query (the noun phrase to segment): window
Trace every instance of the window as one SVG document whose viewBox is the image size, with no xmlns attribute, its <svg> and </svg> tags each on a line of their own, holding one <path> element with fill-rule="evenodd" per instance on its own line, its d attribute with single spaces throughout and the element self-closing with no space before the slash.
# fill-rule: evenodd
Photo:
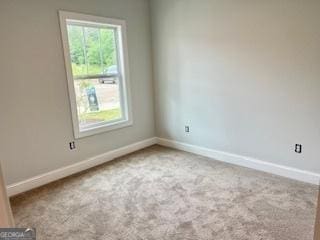
<svg viewBox="0 0 320 240">
<path fill-rule="evenodd" d="M 131 125 L 132 123 L 130 105 L 128 70 L 128 60 L 126 42 L 126 26 L 123 20 L 112 19 L 60 11 L 60 21 L 64 51 L 72 115 L 75 138 L 79 138 Z"/>
</svg>

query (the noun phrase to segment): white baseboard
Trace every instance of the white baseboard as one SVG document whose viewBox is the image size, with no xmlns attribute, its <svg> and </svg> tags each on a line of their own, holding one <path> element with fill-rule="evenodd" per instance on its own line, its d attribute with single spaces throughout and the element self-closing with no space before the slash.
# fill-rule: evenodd
<svg viewBox="0 0 320 240">
<path fill-rule="evenodd" d="M 119 148 L 71 165 L 43 174 L 31 178 L 11 185 L 7 186 L 8 195 L 13 196 L 57 180 L 110 161 L 114 159 L 147 147 L 157 144 L 189 152 L 211 158 L 220 161 L 229 163 L 254 169 L 297 180 L 313 184 L 319 185 L 320 178 L 320 174 L 315 173 L 294 168 L 271 163 L 244 156 L 229 153 L 210 149 L 198 146 L 161 138 L 151 138 L 123 147 Z"/>
<path fill-rule="evenodd" d="M 212 158 L 216 160 L 233 164 L 254 169 L 273 174 L 308 183 L 319 185 L 320 178 L 320 174 L 315 173 L 294 168 L 276 164 L 263 161 L 249 157 L 238 155 L 206 148 L 193 145 L 175 141 L 161 138 L 158 138 L 158 144 L 164 146 L 170 147 L 172 148 L 189 152 L 207 157 Z"/>
<path fill-rule="evenodd" d="M 157 144 L 157 138 L 151 138 L 123 147 L 119 148 L 91 158 L 50 172 L 36 176 L 26 180 L 7 186 L 8 195 L 13 196 L 27 191 L 46 184 L 54 181 L 71 175 L 93 167 L 112 160 L 116 158 L 133 152 L 147 147 L 152 145 Z"/>
</svg>

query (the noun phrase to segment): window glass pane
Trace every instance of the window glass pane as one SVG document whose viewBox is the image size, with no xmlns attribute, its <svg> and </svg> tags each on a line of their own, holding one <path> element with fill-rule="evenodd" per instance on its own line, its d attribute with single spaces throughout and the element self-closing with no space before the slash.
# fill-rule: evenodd
<svg viewBox="0 0 320 240">
<path fill-rule="evenodd" d="M 118 74 L 116 35 L 116 30 L 112 28 L 100 28 L 74 25 L 70 24 L 68 27 L 68 31 L 70 51 L 76 96 L 77 110 L 79 121 L 79 128 L 83 130 L 97 125 L 122 119 L 122 113 L 120 99 L 120 93 L 119 76 L 113 76 Z M 100 74 L 107 75 L 111 77 L 101 77 L 97 79 L 79 79 L 80 76 L 95 76 Z"/>
<path fill-rule="evenodd" d="M 60 15 L 62 30 L 62 38 L 65 50 L 69 49 L 68 53 L 65 52 L 65 59 L 72 112 L 72 117 L 74 125 L 74 133 L 76 138 L 79 138 L 132 125 L 131 113 L 129 106 L 126 79 L 127 73 L 123 75 L 127 62 L 126 55 L 121 51 L 126 48 L 126 44 L 125 35 L 122 31 L 125 26 L 125 22 L 121 20 L 114 20 L 98 18 L 91 16 L 74 13 L 70 13 L 61 11 Z"/>
<path fill-rule="evenodd" d="M 83 129 L 89 128 L 96 124 L 115 121 L 123 118 L 123 114 L 121 108 L 120 100 L 120 96 L 119 79 L 116 77 L 108 78 L 93 79 L 83 80 L 75 80 L 75 88 L 80 130 Z"/>
<path fill-rule="evenodd" d="M 67 26 L 69 43 L 70 55 L 72 66 L 73 76 L 79 75 L 87 75 L 87 69 L 86 65 L 84 48 L 83 27 L 79 26 L 69 25 Z"/>
<path fill-rule="evenodd" d="M 85 27 L 84 30 L 84 34 L 85 32 L 84 38 L 86 49 L 87 58 L 88 70 L 88 75 L 97 75 L 102 74 L 103 70 L 102 59 L 102 53 L 100 37 L 100 32 L 98 28 Z"/>
<path fill-rule="evenodd" d="M 103 54 L 103 58 L 104 73 L 111 74 L 116 74 L 118 73 L 117 52 L 116 46 L 115 31 L 114 29 L 100 29 L 101 43 L 101 47 Z"/>
<path fill-rule="evenodd" d="M 81 76 L 88 76 L 106 74 L 111 74 L 113 75 L 118 74 L 117 51 L 116 38 L 116 30 L 112 28 L 103 28 L 87 27 L 69 24 L 68 25 L 68 30 L 70 53 L 72 65 L 72 69 L 74 78 Z"/>
</svg>

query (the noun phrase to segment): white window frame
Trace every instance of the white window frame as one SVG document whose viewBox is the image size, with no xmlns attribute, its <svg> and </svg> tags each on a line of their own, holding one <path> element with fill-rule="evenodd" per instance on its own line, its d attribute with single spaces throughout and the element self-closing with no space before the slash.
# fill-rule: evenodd
<svg viewBox="0 0 320 240">
<path fill-rule="evenodd" d="M 133 124 L 131 106 L 131 98 L 130 89 L 129 72 L 128 53 L 126 31 L 126 23 L 124 20 L 109 18 L 95 16 L 71 12 L 59 11 L 60 23 L 64 54 L 67 78 L 68 82 L 69 97 L 70 101 L 74 134 L 74 137 L 77 139 L 113 130 L 130 126 Z M 118 61 L 118 66 L 120 74 L 119 81 L 120 98 L 122 114 L 122 119 L 118 120 L 89 125 L 91 126 L 84 129 L 80 129 L 77 108 L 76 96 L 72 68 L 68 37 L 67 24 L 67 20 L 78 21 L 87 25 L 100 26 L 104 26 L 116 28 L 117 35 Z"/>
</svg>

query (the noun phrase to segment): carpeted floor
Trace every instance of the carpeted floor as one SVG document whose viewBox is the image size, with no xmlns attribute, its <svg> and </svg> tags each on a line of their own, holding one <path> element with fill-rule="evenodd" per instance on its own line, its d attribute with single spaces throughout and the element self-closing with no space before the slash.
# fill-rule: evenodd
<svg viewBox="0 0 320 240">
<path fill-rule="evenodd" d="M 199 156 L 158 146 L 154 146 L 121 158 L 106 164 L 15 197 L 11 200 L 15 219 L 18 227 L 37 227 L 38 240 L 126 240 L 159 240 L 163 239 L 172 240 L 252 240 L 312 240 L 316 209 L 317 187 L 252 170 L 223 163 Z"/>
</svg>

